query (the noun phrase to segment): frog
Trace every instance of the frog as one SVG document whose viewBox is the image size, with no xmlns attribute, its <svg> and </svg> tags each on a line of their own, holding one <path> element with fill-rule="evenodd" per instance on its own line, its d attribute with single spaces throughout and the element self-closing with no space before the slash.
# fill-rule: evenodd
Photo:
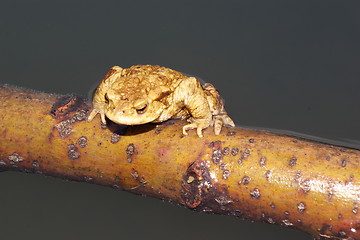
<svg viewBox="0 0 360 240">
<path fill-rule="evenodd" d="M 182 73 L 169 68 L 156 65 L 135 65 L 128 68 L 124 68 L 117 66 L 112 67 L 97 87 L 93 96 L 93 108 L 88 117 L 88 121 L 92 121 L 97 114 L 100 114 L 101 123 L 106 124 L 107 118 L 116 124 L 125 125 L 139 125 L 149 123 L 159 123 L 164 122 L 170 119 L 178 119 L 187 120 L 188 124 L 184 125 L 182 129 L 182 134 L 186 136 L 189 129 L 196 129 L 197 136 L 203 138 L 203 130 L 213 125 L 215 135 L 219 135 L 223 126 L 231 127 L 235 127 L 233 120 L 229 117 L 224 107 L 224 103 L 218 91 L 212 84 L 208 83 L 203 84 L 195 77 L 186 75 Z"/>
</svg>

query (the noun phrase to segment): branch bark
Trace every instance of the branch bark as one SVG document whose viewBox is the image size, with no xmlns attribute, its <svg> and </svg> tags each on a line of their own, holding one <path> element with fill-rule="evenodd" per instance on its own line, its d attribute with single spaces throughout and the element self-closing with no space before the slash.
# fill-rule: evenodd
<svg viewBox="0 0 360 240">
<path fill-rule="evenodd" d="M 360 199 L 360 151 L 272 133 L 234 128 L 224 128 L 219 136 L 215 136 L 212 129 L 204 130 L 204 138 L 199 138 L 193 130 L 188 136 L 184 137 L 181 130 L 185 122 L 174 120 L 159 124 L 149 124 L 138 126 L 121 126 L 114 124 L 102 125 L 99 118 L 89 122 L 85 121 L 92 105 L 80 96 L 47 94 L 4 85 L 0 85 L 0 167 L 4 170 L 23 171 L 49 175 L 72 180 L 90 182 L 171 201 L 197 211 L 231 215 L 243 218 L 291 227 L 304 231 L 319 239 L 360 239 L 360 214 L 358 210 Z"/>
</svg>

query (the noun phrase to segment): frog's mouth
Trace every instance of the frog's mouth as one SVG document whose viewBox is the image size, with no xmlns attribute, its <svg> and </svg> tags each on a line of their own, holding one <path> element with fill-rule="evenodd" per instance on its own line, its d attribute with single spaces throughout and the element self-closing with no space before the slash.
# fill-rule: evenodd
<svg viewBox="0 0 360 240">
<path fill-rule="evenodd" d="M 106 111 L 105 115 L 112 121 L 118 124 L 129 125 L 138 125 L 147 123 L 155 121 L 161 114 L 163 110 L 163 108 L 159 106 L 158 107 L 150 106 L 145 107 L 147 108 L 138 109 L 132 108 L 120 110 L 118 109 Z"/>
</svg>

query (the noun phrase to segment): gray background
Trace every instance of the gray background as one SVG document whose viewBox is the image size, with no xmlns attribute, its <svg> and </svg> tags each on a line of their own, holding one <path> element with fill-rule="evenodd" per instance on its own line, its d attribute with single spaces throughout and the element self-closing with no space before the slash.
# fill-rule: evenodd
<svg viewBox="0 0 360 240">
<path fill-rule="evenodd" d="M 67 1 L 6 1 L 0 0 L 0 82 L 48 92 L 88 94 L 94 84 L 100 80 L 111 66 L 118 65 L 125 67 L 136 64 L 158 64 L 200 77 L 218 88 L 225 99 L 228 112 L 238 125 L 242 125 L 289 130 L 337 140 L 349 139 L 359 147 L 360 133 L 359 93 L 360 85 L 360 10 L 358 1 L 267 1 Z M 44 176 L 11 172 L 0 173 L 0 231 L 2 239 L 210 239 L 313 239 L 306 234 L 282 227 L 259 223 L 252 223 L 229 217 L 196 213 L 178 206 L 104 187 L 82 183 L 69 182 Z"/>
</svg>

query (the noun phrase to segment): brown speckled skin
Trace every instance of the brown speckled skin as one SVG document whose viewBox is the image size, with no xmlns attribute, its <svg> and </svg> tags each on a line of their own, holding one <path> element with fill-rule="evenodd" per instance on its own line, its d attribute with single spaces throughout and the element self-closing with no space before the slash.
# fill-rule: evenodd
<svg viewBox="0 0 360 240">
<path fill-rule="evenodd" d="M 104 129 L 99 121 L 86 121 L 82 113 L 90 110 L 89 103 L 70 105 L 75 107 L 68 111 L 60 103 L 66 104 L 72 101 L 59 101 L 64 97 L 3 86 L 0 89 L 0 117 L 3 128 L 0 132 L 0 167 L 4 170 L 34 172 L 74 180 L 91 182 L 171 201 L 181 204 L 198 211 L 232 215 L 258 221 L 292 227 L 306 232 L 318 239 L 360 239 L 360 214 L 358 210 L 360 199 L 360 151 L 267 132 L 234 128 L 230 129 L 224 128 L 220 135 L 215 135 L 211 127 L 204 129 L 204 138 L 198 138 L 194 133 L 185 138 L 180 131 L 187 122 L 181 121 L 169 121 L 157 125 L 153 124 L 124 127 L 115 124 Z M 52 111 L 52 105 L 64 111 Z M 82 144 L 85 137 L 87 144 Z"/>
<path fill-rule="evenodd" d="M 98 87 L 93 98 L 93 110 L 88 117 L 91 121 L 98 112 L 101 116 L 102 122 L 105 123 L 105 116 L 117 124 L 136 125 L 152 122 L 162 122 L 173 118 L 187 119 L 190 123 L 183 127 L 183 134 L 187 135 L 187 130 L 197 128 L 197 134 L 202 138 L 202 130 L 210 126 L 215 126 L 215 134 L 219 134 L 223 125 L 235 126 L 233 122 L 228 116 L 224 108 L 222 100 L 214 86 L 208 83 L 202 87 L 199 81 L 193 77 L 188 77 L 179 72 L 167 68 L 154 65 L 136 65 L 126 69 L 115 66 L 108 73 Z"/>
</svg>

